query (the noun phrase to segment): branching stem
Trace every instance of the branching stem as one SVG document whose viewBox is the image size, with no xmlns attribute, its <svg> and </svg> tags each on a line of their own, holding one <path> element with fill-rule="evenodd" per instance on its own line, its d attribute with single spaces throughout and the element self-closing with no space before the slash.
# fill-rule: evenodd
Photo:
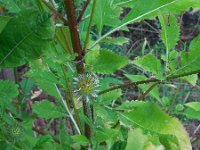
<svg viewBox="0 0 200 150">
<path fill-rule="evenodd" d="M 91 0 L 87 0 L 81 12 L 79 18 L 78 16 L 77 22 L 80 23 L 87 8 Z"/>
<path fill-rule="evenodd" d="M 60 20 L 64 22 L 65 25 L 69 24 L 68 23 L 68 21 L 59 13 L 47 2 L 45 1 L 47 0 L 42 0 L 42 1 L 48 8 L 48 9 L 52 11 L 52 13 L 56 15 Z"/>
<path fill-rule="evenodd" d="M 110 88 L 99 92 L 98 95 L 101 95 L 108 92 L 121 88 L 125 88 L 127 87 L 134 86 L 134 87 L 141 84 L 146 84 L 154 82 L 158 82 L 159 84 L 165 82 L 163 81 L 167 81 L 175 79 L 182 77 L 187 76 L 194 74 L 200 73 L 200 70 L 195 70 L 197 71 L 187 72 L 189 73 L 184 73 L 176 75 L 171 75 L 167 76 L 164 80 L 154 79 L 149 79 L 135 82 L 131 82 L 115 86 L 114 86 Z"/>
</svg>

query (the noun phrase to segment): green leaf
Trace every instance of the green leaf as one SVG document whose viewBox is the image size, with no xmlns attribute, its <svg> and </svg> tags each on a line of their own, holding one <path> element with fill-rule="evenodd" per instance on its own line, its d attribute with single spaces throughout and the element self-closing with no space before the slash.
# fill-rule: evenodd
<svg viewBox="0 0 200 150">
<path fill-rule="evenodd" d="M 84 136 L 82 135 L 75 135 L 71 137 L 74 141 L 75 142 L 81 144 L 79 145 L 87 146 L 89 143 L 88 139 Z"/>
<path fill-rule="evenodd" d="M 162 144 L 163 144 L 166 149 L 167 150 L 180 150 L 179 145 L 178 147 L 179 143 L 178 145 L 178 138 L 177 140 L 176 136 L 172 135 L 160 135 L 159 139 Z"/>
<path fill-rule="evenodd" d="M 127 145 L 125 150 L 144 150 L 144 147 L 148 139 L 147 136 L 142 133 L 142 130 L 138 129 L 130 129 L 128 133 Z"/>
<path fill-rule="evenodd" d="M 67 48 L 68 48 L 66 43 L 66 39 L 67 39 L 69 43 L 68 42 L 70 49 L 72 49 L 71 36 L 70 35 L 69 28 L 64 26 L 59 26 L 57 27 L 56 28 L 56 32 L 55 30 L 56 37 L 59 42 L 57 43 L 60 44 L 64 49 L 66 53 Z"/>
<path fill-rule="evenodd" d="M 52 20 L 50 18 L 49 14 L 45 13 L 41 13 L 37 11 L 33 10 L 26 10 L 22 12 L 21 12 L 16 16 L 11 19 L 10 20 L 7 24 L 7 25 L 1 33 L 0 36 L 0 67 L 16 67 L 24 64 L 31 60 L 33 60 L 41 56 L 43 51 L 48 50 L 50 42 L 50 41 L 53 37 L 54 28 L 52 24 Z"/>
<path fill-rule="evenodd" d="M 91 70 L 97 73 L 109 74 L 113 73 L 119 69 L 127 65 L 129 62 L 128 58 L 124 57 L 126 56 L 121 56 L 109 50 L 105 50 L 106 49 L 102 50 L 93 50 L 87 53 L 86 58 L 86 62 L 88 66 L 92 68 Z"/>
<path fill-rule="evenodd" d="M 67 132 L 65 126 L 66 128 L 65 123 L 63 120 L 60 124 L 60 126 L 59 139 L 61 143 L 63 146 L 64 147 L 67 149 L 65 150 L 70 149 L 70 145 L 74 142 L 73 141 L 70 136 Z"/>
<path fill-rule="evenodd" d="M 181 79 L 186 81 L 192 85 L 195 86 L 198 80 L 198 75 L 196 74 L 192 74 L 194 75 L 185 76 L 181 78 Z"/>
<path fill-rule="evenodd" d="M 161 14 L 165 15 L 171 13 L 175 13 L 177 14 L 183 11 L 185 11 L 192 7 L 195 8 L 199 8 L 200 6 L 200 2 L 199 2 L 195 0 L 190 0 L 190 3 L 188 3 L 188 0 L 151 0 L 153 1 L 142 0 L 136 1 L 138 0 L 132 0 L 132 4 L 130 1 L 129 6 L 129 7 L 133 8 L 125 18 L 124 17 L 124 22 L 128 21 L 135 18 L 138 20 L 150 18 L 152 18 L 156 16 Z"/>
<path fill-rule="evenodd" d="M 159 61 L 153 54 L 150 53 L 142 57 L 137 57 L 134 61 L 133 63 L 138 66 L 145 70 L 146 71 L 153 73 L 158 79 L 162 79 L 162 71 L 160 59 Z"/>
<path fill-rule="evenodd" d="M 18 86 L 12 81 L 4 80 L 0 80 L 0 106 L 5 106 L 9 105 L 10 102 L 19 94 L 18 91 Z"/>
<path fill-rule="evenodd" d="M 178 120 L 174 118 L 169 117 L 166 113 L 161 110 L 156 104 L 148 102 L 142 102 L 136 101 L 134 106 L 133 107 L 132 111 L 124 112 L 126 113 L 121 114 L 122 122 L 125 118 L 125 120 L 130 121 L 128 122 L 134 126 L 132 127 L 138 127 L 146 131 L 148 131 L 154 133 L 165 135 L 172 135 L 174 136 L 178 139 L 178 143 L 179 149 L 183 150 L 187 150 L 192 149 L 189 138 L 184 128 Z"/>
<path fill-rule="evenodd" d="M 194 111 L 199 111 L 200 113 L 200 102 L 189 102 L 191 103 L 187 103 L 184 105 L 190 108 L 196 110 Z"/>
<path fill-rule="evenodd" d="M 97 0 L 96 5 L 96 10 L 95 10 L 93 23 L 97 25 L 97 28 L 101 34 L 102 29 L 104 25 L 111 26 L 115 26 L 120 23 L 120 21 L 118 17 L 120 15 L 121 11 L 121 9 L 115 5 L 116 4 L 112 1 L 104 0 Z"/>
<path fill-rule="evenodd" d="M 175 16 L 176 15 L 172 15 L 168 14 L 170 15 L 160 15 L 159 18 L 161 25 L 162 29 L 161 36 L 162 40 L 165 45 L 167 50 L 167 54 L 169 54 L 169 52 L 177 43 L 179 39 L 180 29 L 179 24 L 178 26 L 177 20 Z"/>
<path fill-rule="evenodd" d="M 195 74 L 199 72 L 200 70 L 200 55 L 198 55 L 200 52 L 200 47 L 199 49 L 200 41 L 200 37 L 198 37 L 194 39 L 191 43 L 189 48 L 189 52 L 185 52 L 185 51 L 181 53 L 180 60 L 180 61 L 181 62 L 177 63 L 180 67 L 179 68 L 174 70 L 169 76 L 168 74 L 169 78 L 171 76 L 186 76 L 188 74 L 193 74 L 191 73 Z"/>
<path fill-rule="evenodd" d="M 11 18 L 12 17 L 4 16 L 0 16 L 0 34 L 10 20 Z"/>
<path fill-rule="evenodd" d="M 55 98 L 59 99 L 60 97 L 57 92 L 56 87 L 55 89 L 55 84 L 59 84 L 59 80 L 53 73 L 48 70 L 47 69 L 45 65 L 41 62 L 38 60 L 39 61 L 35 61 L 31 62 L 31 65 L 30 65 L 32 69 L 28 72 L 27 71 L 26 76 L 30 77 L 36 82 L 38 86 L 48 94 L 55 97 Z"/>
<path fill-rule="evenodd" d="M 121 89 L 118 89 L 111 91 L 103 94 L 98 97 L 98 99 L 100 99 L 104 104 L 109 105 L 112 101 L 117 99 L 118 98 L 122 95 L 122 91 Z M 115 78 L 107 77 L 108 78 L 104 78 L 100 80 L 100 85 L 99 90 L 102 91 L 107 89 L 111 87 L 110 84 L 123 84 L 123 82 Z"/>
<path fill-rule="evenodd" d="M 103 122 L 109 123 L 113 123 L 113 124 L 117 122 L 118 118 L 116 112 L 105 107 L 99 105 L 99 103 L 94 105 L 95 111 L 95 115 L 103 120 Z"/>
<path fill-rule="evenodd" d="M 133 82 L 141 81 L 149 79 L 145 76 L 143 75 L 135 75 L 125 74 L 126 77 Z M 157 86 L 153 88 L 149 93 L 150 96 L 154 98 L 160 102 L 159 90 L 158 86 Z M 152 85 L 154 83 L 151 83 L 147 84 L 143 84 L 137 86 L 144 92 L 149 89 Z"/>
<path fill-rule="evenodd" d="M 35 9 L 37 8 L 36 5 L 35 6 L 37 0 L 27 0 L 29 1 L 25 0 L 0 0 L 0 4 L 1 3 L 5 6 L 6 10 L 10 13 L 19 13 L 19 12 L 24 10 L 25 9 L 31 9 L 35 8 Z"/>
<path fill-rule="evenodd" d="M 191 108 L 187 108 L 184 112 L 183 114 L 189 119 L 195 119 L 200 120 L 200 111 L 197 111 Z"/>
<path fill-rule="evenodd" d="M 121 23 L 116 26 L 108 32 L 102 36 L 89 47 L 90 48 L 94 47 L 95 45 L 108 36 L 114 32 L 133 22 L 143 20 L 141 19 L 153 18 L 159 15 L 163 14 L 175 13 L 177 14 L 183 11 L 185 11 L 192 7 L 195 8 L 200 8 L 200 2 L 196 0 L 190 0 L 190 2 L 187 1 L 189 0 L 153 0 L 149 1 L 145 0 L 131 0 L 129 1 L 123 2 L 128 4 L 128 7 L 133 8 L 128 14 L 122 21 Z"/>
<path fill-rule="evenodd" d="M 124 37 L 119 37 L 115 38 L 107 37 L 109 38 L 104 38 L 106 39 L 102 40 L 102 42 L 109 43 L 122 46 L 123 44 L 128 43 L 129 39 Z"/>
<path fill-rule="evenodd" d="M 32 107 L 33 108 L 33 112 L 35 112 L 38 116 L 43 118 L 46 119 L 51 119 L 60 118 L 66 116 L 66 113 L 62 112 L 61 108 L 55 104 L 51 102 L 48 100 L 42 100 L 44 101 L 34 103 Z"/>
</svg>

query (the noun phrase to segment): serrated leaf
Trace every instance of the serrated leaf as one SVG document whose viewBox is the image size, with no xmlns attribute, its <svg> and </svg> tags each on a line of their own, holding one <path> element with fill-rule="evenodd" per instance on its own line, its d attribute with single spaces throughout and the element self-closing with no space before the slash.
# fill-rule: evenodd
<svg viewBox="0 0 200 150">
<path fill-rule="evenodd" d="M 198 55 L 200 52 L 200 47 L 199 49 L 200 41 L 200 37 L 198 37 L 196 38 L 192 41 L 190 45 L 189 50 L 188 52 L 183 51 L 180 56 L 180 61 L 178 67 L 178 69 L 174 70 L 169 76 L 168 74 L 169 78 L 171 76 L 184 76 L 186 73 L 186 75 L 191 73 L 195 74 L 199 72 L 200 70 L 200 55 Z"/>
<path fill-rule="evenodd" d="M 30 77 L 35 81 L 38 86 L 48 94 L 55 97 L 55 98 L 60 99 L 60 96 L 59 96 L 55 87 L 55 84 L 59 84 L 59 81 L 57 77 L 51 72 L 46 69 L 40 61 L 33 61 L 35 62 L 31 62 L 31 68 L 32 68 L 28 73 L 27 71 L 26 76 Z"/>
<path fill-rule="evenodd" d="M 162 79 L 162 71 L 160 59 L 159 61 L 153 54 L 150 53 L 142 57 L 137 57 L 134 61 L 133 63 L 138 66 L 145 70 L 146 71 L 150 72 L 155 75 L 156 75 L 156 76 L 158 79 Z"/>
<path fill-rule="evenodd" d="M 195 86 L 198 80 L 198 75 L 196 74 L 192 74 L 194 75 L 185 76 L 181 78 L 181 79 L 186 81 L 192 85 Z"/>
<path fill-rule="evenodd" d="M 175 136 L 178 140 L 178 143 L 179 149 L 184 150 L 190 150 L 192 149 L 189 138 L 184 128 L 178 120 L 174 118 L 169 117 L 166 113 L 159 108 L 156 104 L 148 102 L 141 102 L 137 101 L 136 100 L 135 105 L 131 111 L 126 112 L 121 115 L 122 117 L 122 122 L 124 118 L 125 119 L 131 123 L 132 123 L 133 127 L 138 127 L 146 131 L 148 131 L 154 133 L 166 135 L 171 135 Z"/>
<path fill-rule="evenodd" d="M 0 36 L 0 67 L 16 67 L 24 64 L 31 60 L 33 60 L 41 56 L 43 51 L 48 50 L 50 40 L 52 40 L 53 36 L 54 28 L 52 24 L 52 21 L 50 17 L 47 13 L 41 13 L 37 11 L 33 10 L 26 10 L 24 11 L 19 13 L 9 21 L 7 25 L 1 33 Z"/>
<path fill-rule="evenodd" d="M 7 106 L 13 99 L 14 98 L 19 94 L 18 91 L 18 87 L 13 81 L 5 80 L 0 80 L 0 106 Z"/>
<path fill-rule="evenodd" d="M 149 1 L 145 0 L 132 0 L 128 2 L 128 7 L 133 8 L 128 14 L 122 21 L 121 23 L 116 26 L 97 40 L 97 41 L 93 43 L 90 47 L 91 48 L 93 47 L 102 40 L 114 32 L 122 28 L 127 25 L 136 21 L 141 21 L 139 20 L 150 18 L 154 18 L 157 16 L 162 14 L 162 15 L 171 13 L 175 13 L 177 14 L 183 11 L 185 11 L 192 7 L 195 8 L 200 8 L 200 2 L 196 0 L 187 0 L 153 0 Z"/>
<path fill-rule="evenodd" d="M 177 43 L 179 39 L 180 29 L 179 24 L 178 26 L 177 20 L 175 16 L 176 15 L 172 15 L 168 14 L 170 15 L 160 15 L 159 18 L 161 24 L 162 30 L 161 34 L 162 40 L 166 47 L 167 53 L 168 55 L 169 53 L 169 52 Z"/>
<path fill-rule="evenodd" d="M 97 73 L 100 73 L 109 74 L 113 73 L 119 69 L 125 66 L 129 63 L 128 58 L 124 56 L 121 56 L 109 50 L 105 50 L 106 49 L 102 50 L 93 50 L 87 53 L 86 58 L 86 62 L 88 66 L 92 68 L 91 70 Z"/>
<path fill-rule="evenodd" d="M 53 103 L 48 100 L 42 100 L 44 101 L 34 103 L 32 107 L 33 108 L 33 112 L 35 112 L 38 116 L 43 118 L 46 119 L 51 119 L 60 118 L 66 116 L 66 112 L 65 114 L 60 107 Z"/>
<path fill-rule="evenodd" d="M 153 18 L 159 14 L 161 14 L 165 15 L 170 13 L 174 13 L 177 14 L 183 11 L 187 11 L 188 9 L 192 7 L 195 8 L 199 8 L 200 6 L 200 2 L 199 2 L 195 0 L 189 0 L 189 3 L 188 0 L 153 0 L 149 1 L 145 0 L 133 0 L 129 3 L 129 7 L 133 8 L 129 13 L 124 19 L 124 23 L 125 22 L 134 18 L 135 18 L 138 20 L 150 18 Z"/>
</svg>

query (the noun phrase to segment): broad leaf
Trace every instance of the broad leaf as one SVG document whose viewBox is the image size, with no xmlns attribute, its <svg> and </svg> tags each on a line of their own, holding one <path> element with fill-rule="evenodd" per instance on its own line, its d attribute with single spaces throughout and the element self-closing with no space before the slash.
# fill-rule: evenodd
<svg viewBox="0 0 200 150">
<path fill-rule="evenodd" d="M 35 112 L 38 116 L 43 118 L 45 119 L 49 119 L 60 118 L 66 116 L 66 113 L 63 112 L 60 107 L 53 103 L 48 100 L 42 100 L 44 101 L 34 103 L 32 107 L 33 108 L 33 112 Z"/>
<path fill-rule="evenodd" d="M 185 76 L 180 79 L 184 80 L 194 86 L 195 86 L 198 80 L 198 75 L 196 74 L 192 74 L 194 75 Z"/>
<path fill-rule="evenodd" d="M 192 150 L 189 138 L 184 128 L 178 120 L 174 118 L 169 117 L 166 113 L 161 110 L 156 104 L 148 102 L 141 102 L 135 101 L 137 102 L 132 102 L 132 111 L 130 111 L 126 112 L 121 115 L 123 121 L 123 119 L 125 119 L 131 123 L 132 123 L 133 127 L 138 127 L 146 131 L 148 131 L 154 133 L 165 135 L 170 135 L 175 136 L 178 140 L 178 145 L 179 149 L 184 150 Z"/>
<path fill-rule="evenodd" d="M 160 79 L 162 78 L 162 71 L 160 59 L 159 61 L 153 54 L 150 53 L 142 57 L 137 57 L 134 61 L 133 63 L 138 66 L 145 70 L 146 71 L 153 73 L 154 76 L 155 74 L 157 78 Z"/>
<path fill-rule="evenodd" d="M 20 13 L 18 12 L 25 10 L 23 9 L 28 9 L 35 8 L 36 10 L 36 7 L 37 9 L 36 4 L 38 0 L 0 0 L 0 3 L 4 5 L 6 9 L 9 13 Z"/>
<path fill-rule="evenodd" d="M 200 68 L 200 55 L 198 55 L 200 52 L 200 47 L 199 49 L 200 41 L 200 37 L 198 37 L 194 39 L 191 43 L 189 48 L 189 52 L 185 52 L 185 51 L 181 53 L 180 60 L 179 64 L 180 64 L 178 69 L 174 70 L 169 76 L 182 76 L 186 75 L 185 76 L 189 74 L 195 74 L 199 72 Z"/>
<path fill-rule="evenodd" d="M 170 15 L 171 14 L 167 15 L 160 15 L 159 18 L 161 25 L 162 29 L 162 33 L 161 34 L 162 40 L 164 43 L 166 47 L 167 53 L 169 56 L 169 51 L 176 45 L 179 39 L 179 35 L 180 29 L 178 24 L 177 21 L 176 17 L 174 15 Z M 168 55 L 167 57 L 169 57 Z"/>
<path fill-rule="evenodd" d="M 32 68 L 28 73 L 27 71 L 26 76 L 31 77 L 36 83 L 43 91 L 47 92 L 47 94 L 48 94 L 55 97 L 55 98 L 59 99 L 61 97 L 58 94 L 56 89 L 55 88 L 55 84 L 59 84 L 59 80 L 58 80 L 57 76 L 56 76 L 51 72 L 48 70 L 47 70 L 46 66 L 42 63 L 43 62 L 39 60 L 37 61 L 31 62 L 31 68 Z"/>
<path fill-rule="evenodd" d="M 18 95 L 18 86 L 12 81 L 4 80 L 0 80 L 0 106 L 7 106 L 13 99 L 14 98 Z"/>
<path fill-rule="evenodd" d="M 133 8 L 128 14 L 122 21 L 120 24 L 113 29 L 108 32 L 101 37 L 89 47 L 91 48 L 93 47 L 103 39 L 111 34 L 116 31 L 133 22 L 143 20 L 141 19 L 153 18 L 157 16 L 162 14 L 162 15 L 166 14 L 167 15 L 170 13 L 175 13 L 177 14 L 183 11 L 185 11 L 192 7 L 195 8 L 200 8 L 200 2 L 196 0 L 187 0 L 150 0 L 152 1 L 144 0 L 129 0 L 131 1 L 126 1 L 121 3 L 122 8 L 123 7 L 123 3 L 127 6 L 131 8 Z"/>
<path fill-rule="evenodd" d="M 129 2 L 129 7 L 133 8 L 125 18 L 124 20 L 125 22 L 135 18 L 138 20 L 150 18 L 152 18 L 159 14 L 161 14 L 165 15 L 171 13 L 179 13 L 183 11 L 187 11 L 188 9 L 192 7 L 195 8 L 200 8 L 200 2 L 195 0 L 156 0 L 149 1 L 145 0 L 131 0 L 131 2 Z"/>
<path fill-rule="evenodd" d="M 0 35 L 0 67 L 16 67 L 24 64 L 31 60 L 35 59 L 41 56 L 43 51 L 48 50 L 50 40 L 53 38 L 53 33 L 54 29 L 49 15 L 46 13 L 41 14 L 40 12 L 33 10 L 28 10 L 21 12 L 16 16 L 11 19 Z"/>
<path fill-rule="evenodd" d="M 109 74 L 113 73 L 119 69 L 125 66 L 129 63 L 128 58 L 124 57 L 126 56 L 121 56 L 109 50 L 93 50 L 89 52 L 88 52 L 86 56 L 86 62 L 89 67 L 91 67 L 91 70 L 97 73 L 100 73 Z"/>
<path fill-rule="evenodd" d="M 147 140 L 148 140 L 147 136 L 142 133 L 142 130 L 138 129 L 134 129 L 134 130 L 131 129 L 128 133 L 127 145 L 125 150 L 144 150 L 145 144 L 147 144 Z"/>
</svg>

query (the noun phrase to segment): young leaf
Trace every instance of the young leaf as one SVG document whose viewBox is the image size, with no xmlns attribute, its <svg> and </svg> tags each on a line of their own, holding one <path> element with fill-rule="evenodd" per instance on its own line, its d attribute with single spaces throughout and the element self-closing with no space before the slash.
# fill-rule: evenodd
<svg viewBox="0 0 200 150">
<path fill-rule="evenodd" d="M 124 113 L 120 115 L 123 121 L 125 119 L 128 121 L 134 126 L 132 127 L 138 127 L 146 131 L 152 132 L 154 133 L 167 135 L 171 135 L 175 136 L 178 140 L 178 143 L 179 149 L 184 150 L 190 150 L 192 149 L 189 138 L 184 128 L 178 120 L 174 118 L 169 117 L 166 113 L 161 110 L 156 104 L 149 102 L 141 102 L 137 101 L 132 103 L 132 111 L 129 111 Z"/>
<path fill-rule="evenodd" d="M 13 99 L 14 98 L 18 95 L 18 86 L 12 81 L 4 80 L 0 80 L 0 106 L 7 106 Z"/>
<path fill-rule="evenodd" d="M 199 111 L 200 114 L 200 102 L 189 102 L 191 103 L 187 103 L 184 105 L 190 108 L 196 110 L 194 111 Z"/>
<path fill-rule="evenodd" d="M 129 62 L 128 58 L 124 57 L 126 56 L 121 56 L 109 50 L 105 50 L 106 49 L 102 50 L 93 50 L 87 53 L 86 58 L 86 62 L 88 66 L 92 68 L 92 71 L 99 73 L 109 74 L 113 73 L 119 69 L 127 65 Z"/>
<path fill-rule="evenodd" d="M 178 25 L 176 17 L 174 15 L 170 15 L 170 14 L 168 15 L 160 15 L 159 18 L 161 25 L 162 29 L 162 33 L 161 34 L 162 40 L 164 43 L 166 47 L 167 53 L 169 56 L 169 51 L 176 45 L 179 39 L 180 29 L 179 25 Z M 169 57 L 168 55 L 167 57 Z"/>
<path fill-rule="evenodd" d="M 38 116 L 43 118 L 46 119 L 51 119 L 60 118 L 66 116 L 66 113 L 62 112 L 61 108 L 55 104 L 51 102 L 48 100 L 44 100 L 40 102 L 38 102 L 33 104 L 32 109 L 33 107 L 33 112 L 35 112 Z"/>
<path fill-rule="evenodd" d="M 10 20 L 7 24 L 7 25 L 3 30 L 0 35 L 0 67 L 16 67 L 24 64 L 28 62 L 27 61 L 35 59 L 41 56 L 43 51 L 48 49 L 49 45 L 49 41 L 53 38 L 53 34 L 54 28 L 51 21 L 50 16 L 46 13 L 41 13 L 37 11 L 33 10 L 26 10 L 21 12 L 16 16 L 11 19 Z"/>
<path fill-rule="evenodd" d="M 136 60 L 135 59 L 133 63 L 138 66 L 140 67 L 146 71 L 153 73 L 158 79 L 162 79 L 162 71 L 160 59 L 159 61 L 153 54 L 150 53 L 142 57 L 137 57 Z"/>
<path fill-rule="evenodd" d="M 198 55 L 200 52 L 200 47 L 199 49 L 200 41 L 200 37 L 198 37 L 194 39 L 191 43 L 189 48 L 189 52 L 185 52 L 185 51 L 181 53 L 180 59 L 181 59 L 179 64 L 180 67 L 172 72 L 169 76 L 175 75 L 176 76 L 182 76 L 186 75 L 185 76 L 189 74 L 195 74 L 199 72 L 200 70 L 200 55 Z"/>
</svg>

